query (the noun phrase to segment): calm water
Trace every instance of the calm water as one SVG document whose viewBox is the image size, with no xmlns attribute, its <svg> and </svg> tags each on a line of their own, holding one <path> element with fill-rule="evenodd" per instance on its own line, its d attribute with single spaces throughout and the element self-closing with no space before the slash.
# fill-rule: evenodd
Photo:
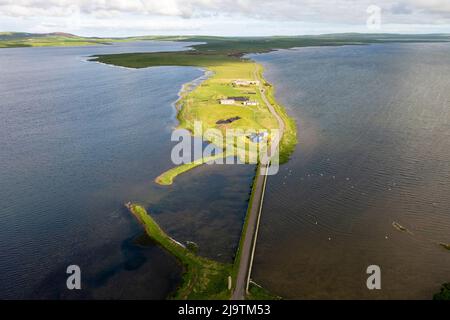
<svg viewBox="0 0 450 320">
<path fill-rule="evenodd" d="M 408 44 L 404 45 L 383 45 L 331 48 L 309 48 L 276 52 L 256 57 L 267 67 L 267 78 L 277 86 L 277 97 L 297 120 L 300 142 L 291 162 L 281 168 L 283 173 L 269 179 L 253 277 L 256 281 L 286 298 L 431 298 L 442 283 L 450 281 L 450 252 L 439 246 L 439 242 L 450 243 L 450 44 Z M 382 272 L 382 290 L 369 292 L 366 287 L 366 267 L 373 264 L 380 265 Z M 392 225 L 394 221 L 409 229 L 409 233 L 397 231 Z"/>
<path fill-rule="evenodd" d="M 239 238 L 253 172 L 250 166 L 235 166 L 228 169 L 206 166 L 182 176 L 172 187 L 164 188 L 154 184 L 153 179 L 171 166 L 170 157 L 171 148 L 170 135 L 176 122 L 173 104 L 182 85 L 199 77 L 204 73 L 196 68 L 166 67 L 137 70 L 118 68 L 86 61 L 86 57 L 93 54 L 126 52 L 184 50 L 187 43 L 144 42 L 105 46 L 70 48 L 28 48 L 0 50 L 0 298 L 144 298 L 163 299 L 179 282 L 180 270 L 175 260 L 158 247 L 138 240 L 142 233 L 141 228 L 123 208 L 124 201 L 137 201 L 147 206 L 161 224 L 172 236 L 181 241 L 191 240 L 199 244 L 201 254 L 230 263 Z M 66 266 L 78 264 L 82 268 L 83 291 L 76 293 L 65 290 Z"/>
</svg>

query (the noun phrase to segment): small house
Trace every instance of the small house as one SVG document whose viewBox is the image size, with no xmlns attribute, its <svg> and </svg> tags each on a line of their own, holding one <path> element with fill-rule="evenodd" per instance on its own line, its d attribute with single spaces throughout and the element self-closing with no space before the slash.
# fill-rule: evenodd
<svg viewBox="0 0 450 320">
<path fill-rule="evenodd" d="M 245 102 L 249 101 L 249 98 L 247 97 L 240 96 L 238 97 L 229 97 L 226 99 L 233 100 L 236 102 Z"/>
<path fill-rule="evenodd" d="M 268 138 L 268 132 L 266 131 L 262 132 L 256 133 L 252 133 L 249 137 L 250 140 L 254 143 L 260 143 L 264 141 L 264 140 Z"/>
<path fill-rule="evenodd" d="M 227 98 L 229 99 L 221 99 L 220 102 L 221 105 L 233 105 L 237 102 L 233 99 Z"/>
<path fill-rule="evenodd" d="M 245 86 L 243 87 L 254 85 L 259 85 L 260 82 L 255 80 L 235 80 L 234 82 L 233 80 L 233 85 L 236 86 Z"/>
</svg>

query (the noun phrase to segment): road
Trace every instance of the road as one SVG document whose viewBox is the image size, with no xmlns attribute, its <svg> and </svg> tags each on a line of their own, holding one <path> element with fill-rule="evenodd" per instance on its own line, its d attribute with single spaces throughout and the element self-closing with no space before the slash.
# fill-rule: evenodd
<svg viewBox="0 0 450 320">
<path fill-rule="evenodd" d="M 271 113 L 277 120 L 280 133 L 277 141 L 274 142 L 275 145 L 279 145 L 280 142 L 284 134 L 285 128 L 285 124 L 283 120 L 272 105 L 268 100 L 265 94 L 265 88 L 263 87 L 262 80 L 259 85 L 260 93 L 261 91 L 261 96 L 264 102 Z M 256 79 L 258 79 L 256 71 L 255 72 Z"/>
<path fill-rule="evenodd" d="M 242 249 L 236 281 L 236 285 L 231 298 L 233 300 L 244 300 L 250 279 L 257 239 L 260 220 L 264 198 L 264 196 L 268 174 L 267 176 L 268 165 L 261 164 L 257 173 L 257 179 L 254 185 L 254 193 L 252 205 L 248 213 L 247 221 L 248 221 L 244 236 L 244 241 L 241 250 Z M 265 88 L 260 80 L 259 89 L 263 100 L 269 110 L 277 120 L 278 122 L 280 133 L 278 139 L 273 142 L 276 146 L 278 146 L 285 130 L 285 123 L 268 100 L 265 94 Z M 260 79 L 257 75 L 257 71 L 255 71 L 255 79 Z M 260 172 L 266 173 L 261 176 Z"/>
</svg>

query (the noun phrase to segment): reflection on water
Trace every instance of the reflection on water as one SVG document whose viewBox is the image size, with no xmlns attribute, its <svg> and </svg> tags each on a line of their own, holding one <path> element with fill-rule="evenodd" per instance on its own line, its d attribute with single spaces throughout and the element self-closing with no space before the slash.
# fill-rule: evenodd
<svg viewBox="0 0 450 320">
<path fill-rule="evenodd" d="M 450 90 L 450 46 L 446 44 L 408 44 L 404 45 L 381 45 L 333 48 L 310 48 L 277 52 L 256 57 L 267 67 L 267 78 L 277 86 L 277 97 L 297 120 L 300 142 L 292 160 L 282 168 L 281 174 L 269 179 L 253 277 L 256 281 L 286 298 L 431 298 L 441 284 L 450 280 L 450 252 L 439 246 L 439 242 L 450 243 Z M 366 287 L 366 268 L 371 264 L 380 265 L 382 272 L 382 291 L 369 291 Z M 408 228 L 411 233 L 397 231 L 392 225 L 394 221 Z"/>
<path fill-rule="evenodd" d="M 198 243 L 202 254 L 231 262 L 244 216 L 253 168 L 245 166 L 232 168 L 204 167 L 182 177 L 173 186 L 162 188 L 153 183 L 154 178 L 171 167 L 170 156 L 171 149 L 170 136 L 176 122 L 173 104 L 182 85 L 202 75 L 201 69 L 181 67 L 165 67 L 137 70 L 118 68 L 86 61 L 88 55 L 104 53 L 183 50 L 187 43 L 145 42 L 78 48 L 35 48 L 5 49 L 0 51 L 0 216 L 0 298 L 94 298 L 163 299 L 179 282 L 180 268 L 172 257 L 153 244 L 142 247 L 133 241 L 143 230 L 122 206 L 127 200 L 145 204 L 171 235 L 181 241 L 190 240 Z M 65 287 L 67 265 L 78 264 L 82 271 L 82 292 L 68 292 Z"/>
</svg>

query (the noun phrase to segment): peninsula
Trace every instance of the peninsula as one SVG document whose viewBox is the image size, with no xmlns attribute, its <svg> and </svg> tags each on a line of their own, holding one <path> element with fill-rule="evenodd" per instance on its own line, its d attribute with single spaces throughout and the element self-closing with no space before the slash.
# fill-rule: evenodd
<svg viewBox="0 0 450 320">
<path fill-rule="evenodd" d="M 275 142 L 273 137 L 268 136 L 267 140 L 278 145 L 280 149 L 280 162 L 286 162 L 293 151 L 297 142 L 296 127 L 294 120 L 287 115 L 284 108 L 277 103 L 275 99 L 274 87 L 263 78 L 263 67 L 240 53 L 228 51 L 211 51 L 202 49 L 202 45 L 197 45 L 193 51 L 153 53 L 142 53 L 107 55 L 96 56 L 93 61 L 131 68 L 142 68 L 156 66 L 190 66 L 199 67 L 205 70 L 211 75 L 193 90 L 181 92 L 181 96 L 176 105 L 179 128 L 188 130 L 195 136 L 195 122 L 201 123 L 203 132 L 213 129 L 220 131 L 224 137 L 228 129 L 241 130 L 251 134 L 238 136 L 236 143 L 230 146 L 218 141 L 214 135 L 200 137 L 218 146 L 222 150 L 221 155 L 199 159 L 171 169 L 157 177 L 155 181 L 162 185 L 170 185 L 178 175 L 205 163 L 231 154 L 237 157 L 243 151 L 251 150 L 249 145 L 259 143 L 259 139 L 252 139 L 251 135 L 255 135 L 260 131 L 277 129 L 281 131 L 281 139 Z M 247 154 L 247 158 L 241 159 L 243 162 L 256 164 L 256 160 L 251 163 L 250 158 L 256 159 L 255 155 Z"/>
</svg>

